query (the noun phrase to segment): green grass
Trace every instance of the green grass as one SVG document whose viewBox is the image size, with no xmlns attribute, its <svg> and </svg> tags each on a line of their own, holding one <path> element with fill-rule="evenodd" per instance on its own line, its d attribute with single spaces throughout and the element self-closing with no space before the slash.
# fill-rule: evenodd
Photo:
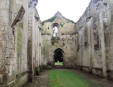
<svg viewBox="0 0 113 87">
<path fill-rule="evenodd" d="M 58 65 L 63 66 L 63 62 L 55 62 L 55 65 Z"/>
<path fill-rule="evenodd" d="M 86 79 L 85 77 L 76 73 L 72 71 L 66 70 L 53 70 L 49 71 L 49 78 L 50 84 L 49 82 L 50 87 L 102 87 L 102 86 L 91 81 Z"/>
</svg>

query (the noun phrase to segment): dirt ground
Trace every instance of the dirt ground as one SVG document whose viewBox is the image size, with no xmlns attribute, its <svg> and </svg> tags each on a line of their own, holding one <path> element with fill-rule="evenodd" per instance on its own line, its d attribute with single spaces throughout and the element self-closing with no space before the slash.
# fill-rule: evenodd
<svg viewBox="0 0 113 87">
<path fill-rule="evenodd" d="M 103 78 L 92 74 L 87 72 L 85 72 L 78 70 L 71 70 L 73 71 L 81 75 L 82 75 L 89 80 L 90 80 L 98 84 L 102 84 L 102 87 L 113 87 L 113 81 L 106 79 L 108 78 Z"/>
<path fill-rule="evenodd" d="M 74 72 L 78 73 L 78 74 L 83 76 L 89 80 L 90 80 L 98 84 L 102 84 L 103 86 L 104 87 L 113 87 L 113 81 L 108 80 L 104 78 L 99 77 L 85 72 L 82 72 L 78 70 L 71 70 Z M 49 83 L 48 74 L 49 71 L 45 71 L 41 73 L 40 74 L 38 77 L 34 77 L 34 81 L 32 83 L 28 83 L 24 86 L 22 87 L 49 87 Z M 60 70 L 62 70 L 61 68 Z M 68 70 L 69 70 L 69 69 L 68 68 Z"/>
<path fill-rule="evenodd" d="M 41 72 L 39 76 L 34 77 L 34 79 L 32 83 L 28 83 L 23 86 L 24 87 L 48 87 L 49 80 L 48 77 L 48 71 L 43 71 L 45 72 Z"/>
</svg>

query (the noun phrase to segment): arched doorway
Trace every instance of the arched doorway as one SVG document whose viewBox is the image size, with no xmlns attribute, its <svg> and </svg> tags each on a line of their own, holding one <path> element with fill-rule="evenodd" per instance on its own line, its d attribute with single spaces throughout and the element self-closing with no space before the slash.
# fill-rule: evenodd
<svg viewBox="0 0 113 87">
<path fill-rule="evenodd" d="M 60 48 L 57 48 L 54 52 L 54 64 L 57 65 L 63 65 L 64 60 L 63 59 L 64 55 L 64 51 Z"/>
</svg>

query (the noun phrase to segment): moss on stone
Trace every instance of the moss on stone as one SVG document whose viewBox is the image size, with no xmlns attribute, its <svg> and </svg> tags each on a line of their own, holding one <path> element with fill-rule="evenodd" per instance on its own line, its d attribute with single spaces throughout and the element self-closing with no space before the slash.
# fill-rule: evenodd
<svg viewBox="0 0 113 87">
<path fill-rule="evenodd" d="M 17 27 L 17 48 L 16 46 L 17 50 L 17 62 L 18 72 L 20 70 L 20 66 L 21 62 L 20 60 L 22 55 L 22 43 L 23 45 L 22 37 L 23 39 L 22 32 L 23 27 L 22 23 L 19 23 Z"/>
<path fill-rule="evenodd" d="M 53 16 L 53 17 L 42 22 L 43 25 L 45 22 L 53 22 L 55 20 L 56 16 Z"/>
<path fill-rule="evenodd" d="M 60 23 L 60 26 L 63 27 L 65 23 Z"/>
<path fill-rule="evenodd" d="M 57 44 L 60 39 L 59 37 L 58 37 L 52 37 L 51 39 L 51 43 L 53 46 L 56 42 Z"/>
<path fill-rule="evenodd" d="M 16 79 L 18 79 L 22 77 L 27 73 L 25 72 L 21 73 L 16 75 Z"/>
<path fill-rule="evenodd" d="M 19 52 L 19 54 L 22 50 L 22 29 L 18 28 L 20 29 L 17 29 L 17 52 Z"/>
<path fill-rule="evenodd" d="M 75 23 L 73 20 L 68 19 L 70 22 Z"/>
</svg>

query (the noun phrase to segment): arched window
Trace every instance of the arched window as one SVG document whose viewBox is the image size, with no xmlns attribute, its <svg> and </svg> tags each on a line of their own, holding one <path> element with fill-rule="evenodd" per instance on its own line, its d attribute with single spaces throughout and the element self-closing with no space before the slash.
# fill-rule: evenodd
<svg viewBox="0 0 113 87">
<path fill-rule="evenodd" d="M 57 23 L 55 23 L 52 25 L 53 29 L 53 37 L 58 37 L 59 30 L 58 27 L 59 29 L 59 24 Z"/>
</svg>

